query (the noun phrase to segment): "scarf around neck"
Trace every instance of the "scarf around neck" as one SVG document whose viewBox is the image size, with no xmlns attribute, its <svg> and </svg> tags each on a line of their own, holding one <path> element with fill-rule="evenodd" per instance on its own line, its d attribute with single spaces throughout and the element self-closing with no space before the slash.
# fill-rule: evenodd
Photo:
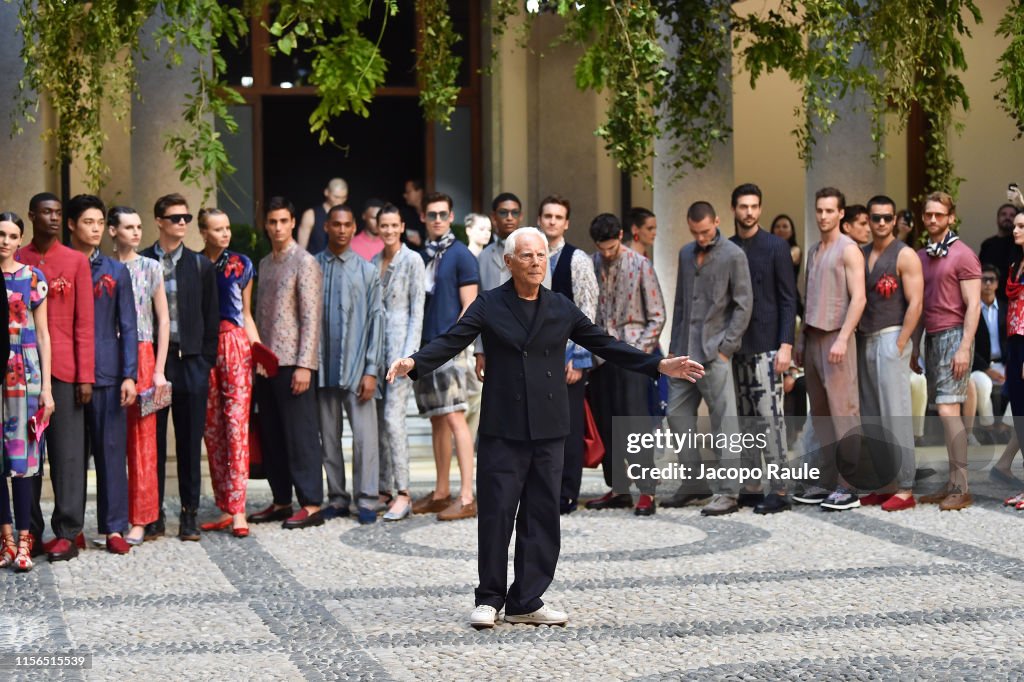
<svg viewBox="0 0 1024 682">
<path fill-rule="evenodd" d="M 424 252 L 428 259 L 425 270 L 425 286 L 427 294 L 433 294 L 436 273 L 445 252 L 454 242 L 456 238 L 454 232 L 449 230 L 444 236 L 437 240 L 427 242 Z"/>
<path fill-rule="evenodd" d="M 929 256 L 941 258 L 946 256 L 952 244 L 959 240 L 959 237 L 950 229 L 943 240 L 937 243 L 929 241 L 926 247 L 926 251 Z"/>
</svg>

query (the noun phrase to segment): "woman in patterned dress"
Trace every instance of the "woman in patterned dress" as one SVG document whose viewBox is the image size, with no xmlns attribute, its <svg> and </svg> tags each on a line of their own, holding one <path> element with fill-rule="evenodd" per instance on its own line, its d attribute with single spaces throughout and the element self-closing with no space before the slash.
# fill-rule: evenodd
<svg viewBox="0 0 1024 682">
<path fill-rule="evenodd" d="M 200 525 L 203 531 L 222 530 L 231 527 L 235 537 L 246 537 L 249 533 L 245 514 L 246 490 L 249 472 L 249 434 L 253 371 L 251 345 L 260 340 L 251 312 L 251 298 L 254 269 L 249 257 L 227 249 L 231 239 L 230 219 L 221 209 L 207 208 L 199 211 L 198 224 L 206 246 L 202 253 L 214 263 L 218 286 L 220 317 L 217 363 L 210 374 L 206 427 L 204 435 L 216 503 L 222 514 L 218 520 Z"/>
<path fill-rule="evenodd" d="M 1024 443 L 1024 261 L 1011 265 L 1007 276 L 1006 291 L 1008 302 L 1006 325 L 1007 345 L 1005 383 L 1005 389 L 1009 396 L 1016 434 L 1018 441 Z M 1024 246 L 1024 212 L 1020 212 L 1015 216 L 1012 234 L 1014 243 L 1019 247 Z M 1006 499 L 1004 504 L 1024 511 L 1024 491 L 1017 495 Z"/>
<path fill-rule="evenodd" d="M 422 328 L 425 292 L 424 286 L 424 266 L 422 258 L 399 241 L 404 229 L 398 208 L 388 203 L 378 212 L 378 233 L 384 243 L 383 250 L 371 260 L 381 271 L 382 295 L 385 312 L 385 367 L 419 347 Z M 384 391 L 384 399 L 377 402 L 380 463 L 380 491 L 390 491 L 393 482 L 397 490 L 397 494 L 383 518 L 386 522 L 405 519 L 411 511 L 411 499 L 408 492 L 409 478 L 409 457 L 406 430 L 406 411 L 412 387 L 412 381 L 404 376 L 391 384 L 380 384 Z"/>
<path fill-rule="evenodd" d="M 142 239 L 141 217 L 134 209 L 116 205 L 107 212 L 108 230 L 114 245 L 117 259 L 126 266 L 130 274 L 137 316 L 138 340 L 138 378 L 137 389 L 140 394 L 154 387 L 159 391 L 171 390 L 164 374 L 169 344 L 170 320 L 161 264 L 157 261 L 139 256 L 136 251 Z M 145 526 L 158 520 L 160 514 L 157 466 L 157 416 L 154 412 L 142 418 L 137 401 L 128 411 L 127 459 L 129 480 L 129 520 L 131 527 L 124 540 L 130 545 L 140 545 L 144 540 Z"/>
<path fill-rule="evenodd" d="M 0 213 L 0 268 L 3 272 L 9 308 L 10 352 L 3 389 L 3 448 L 2 461 L 4 478 L 0 487 L 0 533 L 2 540 L 0 551 L 0 567 L 13 566 L 16 571 L 28 571 L 34 566 L 31 557 L 33 538 L 29 530 L 33 500 L 33 477 L 40 475 L 45 448 L 37 436 L 39 429 L 47 423 L 54 410 L 51 388 L 50 342 L 46 320 L 46 304 L 47 284 L 41 271 L 16 261 L 14 255 L 22 240 L 23 222 L 15 213 Z M 14 541 L 11 512 L 11 495 L 14 503 L 13 521 L 18 530 L 18 543 Z M 6 479 L 11 478 L 11 490 L 9 494 Z"/>
</svg>

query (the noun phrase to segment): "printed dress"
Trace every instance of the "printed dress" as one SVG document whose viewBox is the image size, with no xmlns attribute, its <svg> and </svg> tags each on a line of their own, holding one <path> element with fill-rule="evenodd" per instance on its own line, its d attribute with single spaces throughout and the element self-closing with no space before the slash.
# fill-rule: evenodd
<svg viewBox="0 0 1024 682">
<path fill-rule="evenodd" d="M 4 421 L 3 472 L 5 476 L 26 477 L 39 475 L 44 449 L 43 444 L 36 441 L 34 435 L 29 434 L 29 421 L 39 408 L 42 379 L 33 312 L 47 296 L 48 287 L 41 270 L 25 265 L 13 273 L 4 273 L 9 306 L 10 357 L 3 389 Z"/>
<path fill-rule="evenodd" d="M 219 294 L 220 321 L 216 365 L 210 372 L 204 440 L 207 448 L 209 466 L 217 507 L 226 514 L 245 513 L 246 488 L 249 474 L 249 433 L 252 392 L 252 367 L 251 346 L 244 328 L 243 291 L 253 279 L 254 269 L 250 259 L 241 254 L 225 250 L 214 264 Z"/>
</svg>

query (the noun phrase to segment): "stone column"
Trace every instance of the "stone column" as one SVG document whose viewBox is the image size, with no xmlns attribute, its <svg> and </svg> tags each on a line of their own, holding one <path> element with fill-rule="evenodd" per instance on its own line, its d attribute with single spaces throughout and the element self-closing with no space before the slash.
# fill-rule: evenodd
<svg viewBox="0 0 1024 682">
<path fill-rule="evenodd" d="M 17 82 L 25 70 L 20 54 L 23 42 L 21 34 L 16 32 L 18 8 L 16 4 L 0 3 L 0 24 L 9 28 L 8 40 L 0 41 L 0 69 L 6 76 L 0 83 L 0 157 L 5 160 L 0 175 L 0 211 L 14 211 L 27 222 L 28 201 L 34 194 L 45 191 L 60 194 L 59 170 L 52 163 L 54 156 L 50 146 L 41 139 L 45 122 L 51 119 L 52 115 L 44 100 L 36 113 L 37 123 L 23 123 L 24 132 L 12 138 L 9 134 L 12 116 L 17 106 Z M 31 239 L 31 229 L 27 228 L 24 237 L 25 244 Z"/>
<path fill-rule="evenodd" d="M 672 327 L 672 312 L 678 266 L 678 251 L 692 240 L 686 221 L 686 212 L 690 204 L 701 199 L 713 205 L 721 221 L 723 236 L 727 237 L 733 234 L 730 199 L 734 183 L 734 152 L 731 138 L 715 146 L 710 163 L 702 169 L 686 168 L 684 177 L 673 180 L 671 140 L 657 138 L 655 144 L 653 210 L 657 217 L 658 229 L 654 252 L 654 265 L 666 302 L 668 317 L 661 337 L 663 350 L 667 351 Z M 723 65 L 722 88 L 730 94 L 727 100 L 728 124 L 731 125 L 731 87 L 725 76 L 731 68 L 731 62 Z"/>
<path fill-rule="evenodd" d="M 201 57 L 195 52 L 183 52 L 183 63 L 179 66 L 168 69 L 162 53 L 153 47 L 153 33 L 163 22 L 163 13 L 156 13 L 144 26 L 141 42 L 151 53 L 150 60 L 141 60 L 138 64 L 139 99 L 134 102 L 131 115 L 132 132 L 131 155 L 132 179 L 130 201 L 139 211 L 143 221 L 143 244 L 147 245 L 156 240 L 157 230 L 152 207 L 159 196 L 177 191 L 187 198 L 191 212 L 197 214 L 203 198 L 202 190 L 182 183 L 172 155 L 163 149 L 168 133 L 181 129 L 185 93 L 193 91 L 192 72 Z M 201 248 L 202 244 L 195 221 L 190 227 L 186 243 L 191 248 Z M 204 183 L 214 187 L 213 178 Z"/>
</svg>

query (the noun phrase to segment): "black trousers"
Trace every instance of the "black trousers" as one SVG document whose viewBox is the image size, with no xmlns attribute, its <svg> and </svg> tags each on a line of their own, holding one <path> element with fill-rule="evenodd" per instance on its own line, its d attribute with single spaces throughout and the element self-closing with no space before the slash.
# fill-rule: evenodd
<svg viewBox="0 0 1024 682">
<path fill-rule="evenodd" d="M 76 403 L 74 384 L 52 379 L 52 393 L 57 410 L 52 415 L 45 435 L 46 443 L 46 458 L 49 464 L 54 496 L 54 510 L 51 520 L 51 527 L 56 537 L 72 540 L 83 530 L 87 485 L 86 412 L 85 407 Z M 33 501 L 31 517 L 31 531 L 39 540 L 43 536 L 44 522 L 40 507 L 43 479 L 42 474 L 31 478 L 33 489 Z"/>
<path fill-rule="evenodd" d="M 581 484 L 584 443 L 585 420 L 584 415 L 584 403 L 586 391 L 586 371 L 584 377 L 574 384 L 567 385 L 569 409 L 570 413 L 570 433 L 564 443 L 564 463 L 561 481 L 560 504 L 569 504 L 578 501 Z"/>
<path fill-rule="evenodd" d="M 588 393 L 596 424 L 606 449 L 602 464 L 605 483 L 617 493 L 629 493 L 629 483 L 626 471 L 626 428 L 620 428 L 617 443 L 613 438 L 613 417 L 650 417 L 649 404 L 650 378 L 645 375 L 627 370 L 607 362 L 591 371 Z M 643 467 L 653 466 L 653 451 L 644 448 L 639 454 L 629 456 L 630 463 L 636 463 Z M 657 482 L 644 478 L 636 482 L 641 493 L 653 495 Z"/>
<path fill-rule="evenodd" d="M 564 438 L 520 441 L 491 437 L 480 434 L 477 477 L 479 570 L 479 585 L 475 592 L 475 605 L 489 605 L 499 610 L 504 606 L 506 614 L 517 615 L 535 611 L 543 605 L 542 596 L 552 581 L 560 549 L 559 489 L 562 472 Z M 508 548 L 514 528 L 516 535 L 514 566 L 515 580 L 506 591 Z"/>
<path fill-rule="evenodd" d="M 320 436 L 316 395 L 317 372 L 311 372 L 311 387 L 298 396 L 292 394 L 291 383 L 296 366 L 284 366 L 273 378 L 257 377 L 254 388 L 254 395 L 258 403 L 261 441 L 265 471 L 272 490 L 274 504 L 291 505 L 293 484 L 300 506 L 321 506 L 323 502 L 323 468 L 324 456 Z"/>
<path fill-rule="evenodd" d="M 180 357 L 177 344 L 170 344 L 164 375 L 172 385 L 172 405 L 157 412 L 157 470 L 160 508 L 162 514 L 165 491 L 165 479 L 167 455 L 167 432 L 169 413 L 174 422 L 179 493 L 182 507 L 196 510 L 200 504 L 202 444 L 205 427 L 210 368 L 204 358 L 199 355 Z"/>
</svg>

